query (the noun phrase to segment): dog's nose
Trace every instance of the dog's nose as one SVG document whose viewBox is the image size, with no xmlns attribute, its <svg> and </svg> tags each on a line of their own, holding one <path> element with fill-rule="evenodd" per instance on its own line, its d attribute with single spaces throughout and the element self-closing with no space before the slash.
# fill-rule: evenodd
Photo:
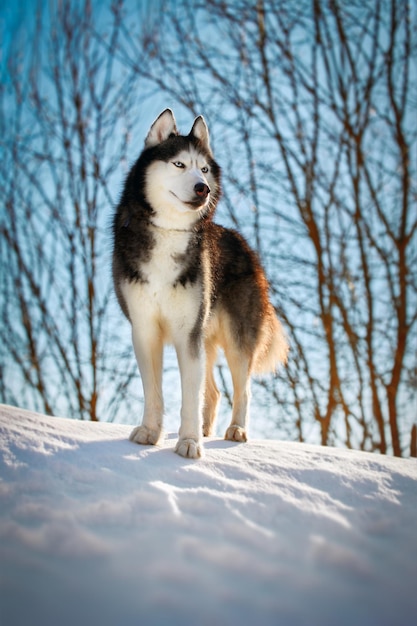
<svg viewBox="0 0 417 626">
<path fill-rule="evenodd" d="M 210 188 L 205 183 L 199 182 L 201 183 L 196 183 L 194 187 L 194 190 L 197 196 L 204 198 L 206 198 L 210 192 Z"/>
</svg>

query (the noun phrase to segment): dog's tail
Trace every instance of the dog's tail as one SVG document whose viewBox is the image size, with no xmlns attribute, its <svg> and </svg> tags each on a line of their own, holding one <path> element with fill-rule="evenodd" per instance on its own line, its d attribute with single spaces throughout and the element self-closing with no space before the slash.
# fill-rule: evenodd
<svg viewBox="0 0 417 626">
<path fill-rule="evenodd" d="M 270 305 L 267 316 L 265 316 L 263 325 L 261 329 L 256 351 L 254 357 L 253 366 L 252 370 L 254 374 L 260 374 L 270 372 L 275 372 L 279 366 L 286 364 L 289 348 L 289 344 L 284 330 L 280 321 L 279 321 L 271 304 Z"/>
</svg>

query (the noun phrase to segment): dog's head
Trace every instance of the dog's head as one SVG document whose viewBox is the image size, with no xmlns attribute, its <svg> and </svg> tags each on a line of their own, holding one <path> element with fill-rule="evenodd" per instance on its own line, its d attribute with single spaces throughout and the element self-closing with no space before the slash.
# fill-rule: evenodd
<svg viewBox="0 0 417 626">
<path fill-rule="evenodd" d="M 201 219 L 213 215 L 220 192 L 220 168 L 214 160 L 211 150 L 207 126 L 202 115 L 196 118 L 188 136 L 179 135 L 174 115 L 170 109 L 165 109 L 153 123 L 146 138 L 143 157 L 146 161 L 146 169 L 144 179 L 144 196 L 154 212 L 153 220 L 157 225 L 168 228 L 178 228 L 189 227 Z"/>
</svg>

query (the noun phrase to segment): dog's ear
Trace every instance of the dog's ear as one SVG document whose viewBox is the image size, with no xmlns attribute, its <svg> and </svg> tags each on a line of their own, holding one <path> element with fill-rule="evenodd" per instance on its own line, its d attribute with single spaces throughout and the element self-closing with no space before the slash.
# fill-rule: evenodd
<svg viewBox="0 0 417 626">
<path fill-rule="evenodd" d="M 204 119 L 203 116 L 198 116 L 195 120 L 191 130 L 189 136 L 193 136 L 198 139 L 205 149 L 211 152 L 208 128 Z"/>
<path fill-rule="evenodd" d="M 163 111 L 153 123 L 145 140 L 145 149 L 156 145 L 166 140 L 170 135 L 178 135 L 178 130 L 176 124 L 175 118 L 171 109 L 168 108 Z"/>
</svg>

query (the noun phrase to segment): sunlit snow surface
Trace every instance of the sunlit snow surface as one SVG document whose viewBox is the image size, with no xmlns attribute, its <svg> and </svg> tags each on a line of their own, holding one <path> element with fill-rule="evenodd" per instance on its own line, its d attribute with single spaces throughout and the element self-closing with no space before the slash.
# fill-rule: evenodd
<svg viewBox="0 0 417 626">
<path fill-rule="evenodd" d="M 144 447 L 128 442 L 130 427 L 47 417 L 0 405 L 0 625 L 5 626 L 42 626 L 219 625 L 397 626 L 417 624 L 417 462 L 355 452 L 275 441 L 258 441 L 236 444 L 216 439 L 205 441 L 206 457 L 197 461 L 186 460 L 173 453 L 175 437 L 169 434 L 159 447 Z"/>
</svg>

